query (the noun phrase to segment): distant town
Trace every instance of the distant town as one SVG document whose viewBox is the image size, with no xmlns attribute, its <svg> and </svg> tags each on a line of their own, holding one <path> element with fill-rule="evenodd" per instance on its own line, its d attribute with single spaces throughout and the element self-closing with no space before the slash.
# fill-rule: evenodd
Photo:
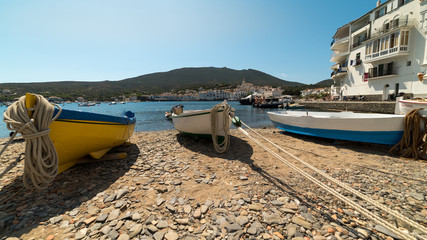
<svg viewBox="0 0 427 240">
<path fill-rule="evenodd" d="M 278 98 L 284 95 L 283 89 L 279 87 L 275 88 L 270 86 L 256 86 L 243 80 L 241 85 L 237 86 L 235 89 L 217 90 L 207 90 L 199 89 L 199 91 L 191 90 L 186 90 L 184 94 L 175 94 L 168 92 L 162 94 L 156 95 L 150 95 L 148 100 L 159 101 L 204 101 L 221 100 L 226 99 L 232 101 L 236 101 L 251 94 L 257 94 L 266 98 Z M 330 96 L 330 88 L 318 88 L 316 89 L 308 89 L 301 91 L 300 96 L 292 96 L 297 98 L 300 97 L 313 97 L 317 95 Z"/>
<path fill-rule="evenodd" d="M 234 88 L 218 89 L 214 89 L 206 90 L 201 87 L 197 90 L 185 90 L 178 93 L 166 92 L 161 94 L 138 96 L 136 93 L 134 94 L 118 96 L 111 99 L 111 101 L 118 102 L 155 101 L 208 101 L 223 100 L 236 101 L 249 95 L 254 94 L 267 98 L 279 98 L 284 95 L 284 91 L 281 87 L 261 86 L 256 86 L 243 80 L 241 84 Z M 327 87 L 323 88 L 301 90 L 300 95 L 293 95 L 292 98 L 312 98 L 314 99 L 321 98 L 325 100 L 330 100 L 330 93 L 331 89 Z M 42 93 L 50 102 L 55 102 L 59 103 L 69 101 L 60 97 L 45 95 L 48 93 Z M 90 101 L 81 96 L 74 100 L 81 103 Z M 3 89 L 1 93 L 11 95 L 17 95 L 9 90 Z M 21 96 L 15 96 L 16 101 Z M 11 103 L 5 103 L 6 105 Z"/>
</svg>

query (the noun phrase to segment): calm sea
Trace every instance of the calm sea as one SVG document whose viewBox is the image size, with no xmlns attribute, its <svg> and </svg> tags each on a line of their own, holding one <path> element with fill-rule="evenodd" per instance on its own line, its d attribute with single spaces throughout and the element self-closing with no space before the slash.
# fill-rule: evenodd
<svg viewBox="0 0 427 240">
<path fill-rule="evenodd" d="M 111 105 L 108 103 L 103 103 L 88 107 L 79 107 L 77 103 L 60 104 L 63 109 L 77 110 L 98 113 L 119 116 L 123 115 L 124 112 L 129 110 L 135 112 L 137 121 L 136 124 L 135 131 L 155 131 L 173 129 L 172 121 L 166 120 L 164 115 L 166 111 L 170 111 L 171 107 L 180 104 L 184 105 L 184 110 L 197 110 L 208 109 L 221 102 L 207 101 L 192 101 L 188 102 L 141 102 Z M 267 115 L 267 111 L 279 111 L 279 109 L 268 109 L 254 108 L 249 105 L 241 105 L 236 101 L 229 101 L 229 105 L 236 109 L 235 114 L 244 122 L 250 126 L 257 128 L 269 126 L 273 126 Z M 0 123 L 0 137 L 8 137 L 10 131 L 6 128 L 6 124 L 2 121 Z M 7 107 L 4 106 L 0 107 L 0 112 L 3 113 Z M 3 116 L 0 117 L 3 121 Z"/>
</svg>

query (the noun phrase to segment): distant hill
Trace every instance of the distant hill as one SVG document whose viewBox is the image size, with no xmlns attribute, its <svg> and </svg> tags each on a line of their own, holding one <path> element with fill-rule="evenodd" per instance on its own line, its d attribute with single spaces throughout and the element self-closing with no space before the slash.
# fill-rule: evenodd
<svg viewBox="0 0 427 240">
<path fill-rule="evenodd" d="M 287 87 L 291 87 L 304 86 L 304 84 L 296 82 L 286 81 L 256 70 L 251 69 L 245 70 L 235 70 L 227 68 L 201 67 L 203 68 L 183 68 L 170 71 L 149 74 L 117 81 L 84 82 L 80 81 L 47 82 L 39 83 L 10 83 L 0 84 L 0 89 L 8 89 L 20 96 L 26 92 L 30 92 L 48 95 L 54 95 L 62 97 L 66 99 L 74 99 L 79 96 L 101 99 L 110 99 L 115 96 L 119 96 L 132 93 L 143 94 L 151 94 L 160 93 L 173 90 L 193 89 L 201 87 L 207 88 L 218 86 L 235 86 L 241 84 L 243 78 L 246 82 L 261 86 L 265 85 Z"/>
<path fill-rule="evenodd" d="M 244 80 L 249 83 L 259 86 L 269 85 L 272 86 L 300 86 L 304 84 L 282 80 L 262 72 L 253 69 L 243 70 L 235 70 L 227 68 L 222 68 L 207 67 L 203 68 L 183 68 L 165 72 L 149 74 L 127 79 L 120 81 L 120 84 L 130 88 L 141 87 L 145 89 L 150 89 L 151 92 L 162 92 L 169 91 L 172 89 L 188 89 L 200 87 L 202 86 L 207 88 L 218 85 L 239 85 Z"/>
<path fill-rule="evenodd" d="M 334 84 L 334 80 L 330 79 L 326 79 L 326 80 L 321 81 L 315 84 L 314 85 L 318 87 L 329 87 Z"/>
</svg>

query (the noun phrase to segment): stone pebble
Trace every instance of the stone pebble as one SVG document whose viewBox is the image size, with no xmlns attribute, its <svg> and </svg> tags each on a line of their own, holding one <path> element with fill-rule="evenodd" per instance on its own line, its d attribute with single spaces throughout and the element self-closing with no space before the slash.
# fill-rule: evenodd
<svg viewBox="0 0 427 240">
<path fill-rule="evenodd" d="M 208 141 L 190 139 L 180 135 L 175 131 L 162 131 L 153 133 L 138 133 L 132 139 L 135 145 L 120 147 L 130 155 L 126 160 L 78 165 L 62 174 L 45 190 L 19 193 L 2 204 L 0 214 L 0 239 L 13 239 L 17 237 L 21 239 L 154 239 L 158 240 L 193 239 L 316 239 L 384 239 L 397 238 L 393 233 L 357 212 L 294 172 L 289 172 L 285 178 L 274 174 L 275 165 L 263 166 L 258 160 L 267 156 L 246 138 L 233 132 L 236 138 L 231 141 L 235 149 L 225 154 L 216 154 Z M 368 168 L 355 164 L 348 164 L 344 167 L 327 165 L 323 170 L 343 182 L 426 226 L 426 183 L 418 179 L 427 179 L 427 165 L 422 162 L 410 162 L 397 158 L 373 154 L 359 152 L 358 159 L 372 158 L 373 165 Z M 2 184 L 1 199 L 21 187 L 22 163 L 18 163 L 17 170 L 10 173 Z M 369 209 L 412 233 L 418 232 L 407 224 L 399 221 L 375 208 Z M 18 149 L 22 149 L 23 145 L 18 143 L 6 152 L 6 160 L 12 161 Z M 263 135 L 282 134 L 270 129 L 262 129 Z M 374 168 L 380 165 L 392 174 L 384 174 Z M 315 145 L 321 148 L 336 148 L 323 143 Z M 339 156 L 348 154 L 347 150 L 337 151 Z M 314 154 L 306 153 L 302 157 L 308 158 Z M 252 149 L 254 156 L 246 155 Z M 356 197 L 347 196 L 356 201 Z M 2 159 L 3 165 L 8 162 Z"/>
</svg>

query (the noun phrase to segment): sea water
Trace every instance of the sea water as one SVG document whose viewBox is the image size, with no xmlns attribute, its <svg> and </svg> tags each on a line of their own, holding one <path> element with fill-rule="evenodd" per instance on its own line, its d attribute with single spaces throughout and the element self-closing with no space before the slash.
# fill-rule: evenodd
<svg viewBox="0 0 427 240">
<path fill-rule="evenodd" d="M 165 112 L 170 111 L 173 106 L 180 104 L 184 106 L 184 110 L 197 110 L 210 109 L 221 101 L 190 101 L 186 102 L 168 101 L 163 101 L 159 102 L 128 102 L 124 104 L 119 103 L 115 104 L 107 103 L 101 103 L 94 106 L 84 107 L 78 106 L 78 103 L 69 103 L 59 104 L 64 109 L 83 111 L 117 116 L 121 116 L 127 111 L 132 111 L 135 113 L 136 121 L 135 131 L 154 131 L 174 129 L 173 123 L 165 118 Z M 255 108 L 249 105 L 241 105 L 236 101 L 229 101 L 228 104 L 236 110 L 235 115 L 248 125 L 255 128 L 269 127 L 273 126 L 267 115 L 267 111 L 279 111 L 282 109 L 269 109 Z M 5 123 L 1 120 L 0 125 L 0 137 L 8 137 L 10 132 L 7 128 Z M 0 112 L 2 113 L 8 108 L 5 106 L 0 106 Z M 1 115 L 1 119 L 3 120 L 3 115 Z"/>
</svg>

